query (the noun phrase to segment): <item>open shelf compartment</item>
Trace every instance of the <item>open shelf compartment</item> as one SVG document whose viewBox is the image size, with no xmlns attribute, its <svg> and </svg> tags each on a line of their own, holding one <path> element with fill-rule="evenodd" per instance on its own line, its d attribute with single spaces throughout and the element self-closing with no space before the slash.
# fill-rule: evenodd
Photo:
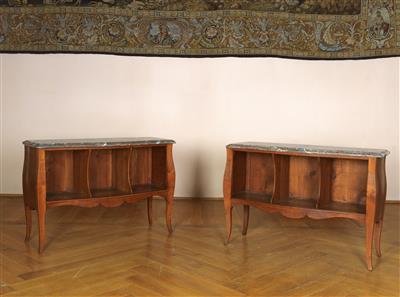
<svg viewBox="0 0 400 297">
<path fill-rule="evenodd" d="M 233 158 L 232 187 L 232 197 L 238 199 L 251 200 L 263 202 L 271 202 L 274 186 L 274 171 L 273 158 L 272 154 L 235 151 Z"/>
<path fill-rule="evenodd" d="M 318 157 L 277 155 L 273 155 L 275 172 L 275 188 L 272 201 L 273 204 L 306 208 L 316 208 L 317 202 L 319 197 L 320 181 L 320 166 Z"/>
<path fill-rule="evenodd" d="M 103 197 L 127 195 L 131 193 L 131 188 L 128 176 L 130 153 L 130 148 L 114 148 L 112 149 L 95 149 L 91 151 L 89 165 L 89 172 L 88 170 L 90 189 L 92 197 Z"/>
<path fill-rule="evenodd" d="M 51 201 L 73 199 L 86 198 L 90 197 L 90 192 L 88 182 L 87 171 L 89 156 L 89 150 L 67 150 L 59 151 L 55 150 L 53 151 L 47 151 L 45 155 L 46 179 L 46 197 L 47 201 Z"/>
<path fill-rule="evenodd" d="M 166 190 L 167 186 L 166 159 L 166 146 L 154 146 L 152 147 L 140 147 L 132 149 L 130 164 L 130 176 L 129 176 L 131 188 L 133 193 L 138 193 L 155 191 Z"/>
<path fill-rule="evenodd" d="M 367 192 L 368 168 L 368 160 L 355 159 L 321 158 L 321 173 L 322 177 L 321 182 L 321 191 L 320 198 L 318 202 L 318 208 L 321 209 L 345 212 L 361 213 L 365 215 L 365 204 Z"/>
<path fill-rule="evenodd" d="M 235 151 L 233 156 L 232 187 L 232 198 L 262 202 L 285 206 L 324 210 L 328 211 L 365 214 L 365 202 L 367 189 L 368 167 L 368 160 L 360 159 L 349 159 L 313 156 L 302 156 L 279 154 L 253 152 Z"/>
</svg>

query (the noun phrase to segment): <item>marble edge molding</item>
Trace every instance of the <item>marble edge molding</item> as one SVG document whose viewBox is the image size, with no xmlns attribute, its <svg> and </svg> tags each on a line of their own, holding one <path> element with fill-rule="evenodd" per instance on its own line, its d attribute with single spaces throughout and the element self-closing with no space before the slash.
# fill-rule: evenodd
<svg viewBox="0 0 400 297">
<path fill-rule="evenodd" d="M 289 152 L 307 154 L 337 155 L 342 155 L 362 157 L 384 157 L 390 154 L 390 151 L 385 149 L 359 148 L 346 147 L 324 146 L 313 145 L 293 144 L 278 143 L 256 142 L 240 142 L 226 145 L 227 148 L 236 149 L 250 149 L 263 151 L 276 152 Z"/>
<path fill-rule="evenodd" d="M 54 139 L 32 140 L 27 140 L 23 141 L 23 145 L 38 148 L 50 148 L 73 147 L 87 147 L 91 146 L 98 147 L 110 147 L 130 145 L 160 144 L 173 144 L 177 143 L 174 140 L 161 138 L 151 137 L 137 137 L 133 138 L 93 138 L 71 139 Z"/>
</svg>

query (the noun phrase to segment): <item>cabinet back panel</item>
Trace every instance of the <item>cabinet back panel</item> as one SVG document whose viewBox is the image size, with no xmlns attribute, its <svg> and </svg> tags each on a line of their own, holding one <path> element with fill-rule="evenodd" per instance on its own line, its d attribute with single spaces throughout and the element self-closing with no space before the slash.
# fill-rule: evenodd
<svg viewBox="0 0 400 297">
<path fill-rule="evenodd" d="M 112 172 L 113 188 L 126 192 L 130 192 L 130 186 L 128 177 L 128 173 L 130 153 L 130 149 L 114 149 L 112 152 L 113 156 L 112 157 Z"/>
<path fill-rule="evenodd" d="M 130 165 L 131 167 L 130 174 L 132 188 L 133 186 L 138 185 L 151 184 L 152 180 L 151 181 L 152 175 L 152 148 L 135 148 L 132 150 L 131 161 Z"/>
<path fill-rule="evenodd" d="M 232 193 L 236 193 L 245 191 L 246 189 L 246 166 L 247 154 L 249 153 L 243 152 L 234 152 L 232 170 L 233 170 L 232 175 Z"/>
<path fill-rule="evenodd" d="M 291 156 L 289 166 L 289 195 L 291 198 L 306 199 L 318 199 L 319 193 L 320 174 L 319 163 L 319 158 L 309 157 L 303 157 Z"/>
<path fill-rule="evenodd" d="M 253 153 L 248 153 L 247 158 L 247 162 L 246 167 L 247 174 L 246 187 L 248 192 L 261 193 L 268 194 L 272 195 L 273 191 L 274 183 L 274 166 L 273 159 L 271 154 Z"/>
<path fill-rule="evenodd" d="M 76 151 L 56 151 L 46 152 L 46 178 L 47 192 L 55 193 L 58 192 L 65 192 L 86 193 L 88 192 L 87 183 L 87 165 L 89 152 L 86 150 L 80 150 Z"/>
<path fill-rule="evenodd" d="M 332 193 L 331 197 L 332 201 L 341 202 L 365 204 L 366 191 L 367 187 L 368 169 L 368 160 L 339 159 L 334 159 L 332 166 Z"/>
<path fill-rule="evenodd" d="M 110 188 L 113 186 L 112 177 L 112 150 L 108 150 L 104 149 L 105 150 L 93 150 L 91 153 L 89 168 L 89 175 L 90 187 L 93 189 L 101 189 Z"/>
<path fill-rule="evenodd" d="M 153 147 L 152 150 L 152 171 L 151 169 L 152 177 L 152 184 L 164 188 L 166 185 L 166 147 Z"/>
<path fill-rule="evenodd" d="M 73 171 L 74 167 L 73 156 L 73 151 L 55 151 L 51 152 L 46 152 L 46 178 L 47 192 L 67 192 L 73 190 Z"/>
</svg>

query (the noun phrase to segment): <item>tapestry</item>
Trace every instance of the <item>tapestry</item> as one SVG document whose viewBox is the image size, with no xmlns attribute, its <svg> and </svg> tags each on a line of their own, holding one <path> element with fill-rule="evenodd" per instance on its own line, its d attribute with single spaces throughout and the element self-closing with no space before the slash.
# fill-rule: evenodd
<svg viewBox="0 0 400 297">
<path fill-rule="evenodd" d="M 0 52 L 59 53 L 104 53 L 108 54 L 201 57 L 236 56 L 271 56 L 314 59 L 347 59 L 400 56 L 400 0 L 0 0 Z"/>
</svg>

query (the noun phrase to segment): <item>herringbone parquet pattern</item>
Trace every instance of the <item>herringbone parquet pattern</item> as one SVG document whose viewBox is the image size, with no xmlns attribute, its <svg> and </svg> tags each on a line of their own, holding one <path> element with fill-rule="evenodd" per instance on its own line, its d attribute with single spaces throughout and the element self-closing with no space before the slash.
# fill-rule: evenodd
<svg viewBox="0 0 400 297">
<path fill-rule="evenodd" d="M 63 207 L 49 210 L 47 216 L 47 245 L 43 254 L 38 256 L 36 221 L 31 242 L 24 244 L 24 217 L 22 200 L 18 198 L 1 198 L 1 292 L 7 296 L 84 296 L 88 295 L 105 296 L 246 296 L 399 296 L 399 205 L 387 204 L 382 245 L 382 259 L 373 258 L 376 264 L 373 273 L 366 270 L 364 259 L 364 229 L 351 221 L 341 219 L 316 221 L 307 219 L 293 220 L 251 209 L 249 230 L 246 237 L 241 236 L 241 224 L 242 208 L 236 207 L 234 211 L 234 225 L 231 245 L 224 246 L 224 217 L 222 201 L 202 200 L 176 200 L 174 206 L 174 234 L 169 237 L 164 222 L 164 202 L 160 200 L 153 201 L 154 224 L 150 229 L 147 224 L 145 201 L 112 209 L 98 208 L 89 209 L 73 207 Z"/>
</svg>

